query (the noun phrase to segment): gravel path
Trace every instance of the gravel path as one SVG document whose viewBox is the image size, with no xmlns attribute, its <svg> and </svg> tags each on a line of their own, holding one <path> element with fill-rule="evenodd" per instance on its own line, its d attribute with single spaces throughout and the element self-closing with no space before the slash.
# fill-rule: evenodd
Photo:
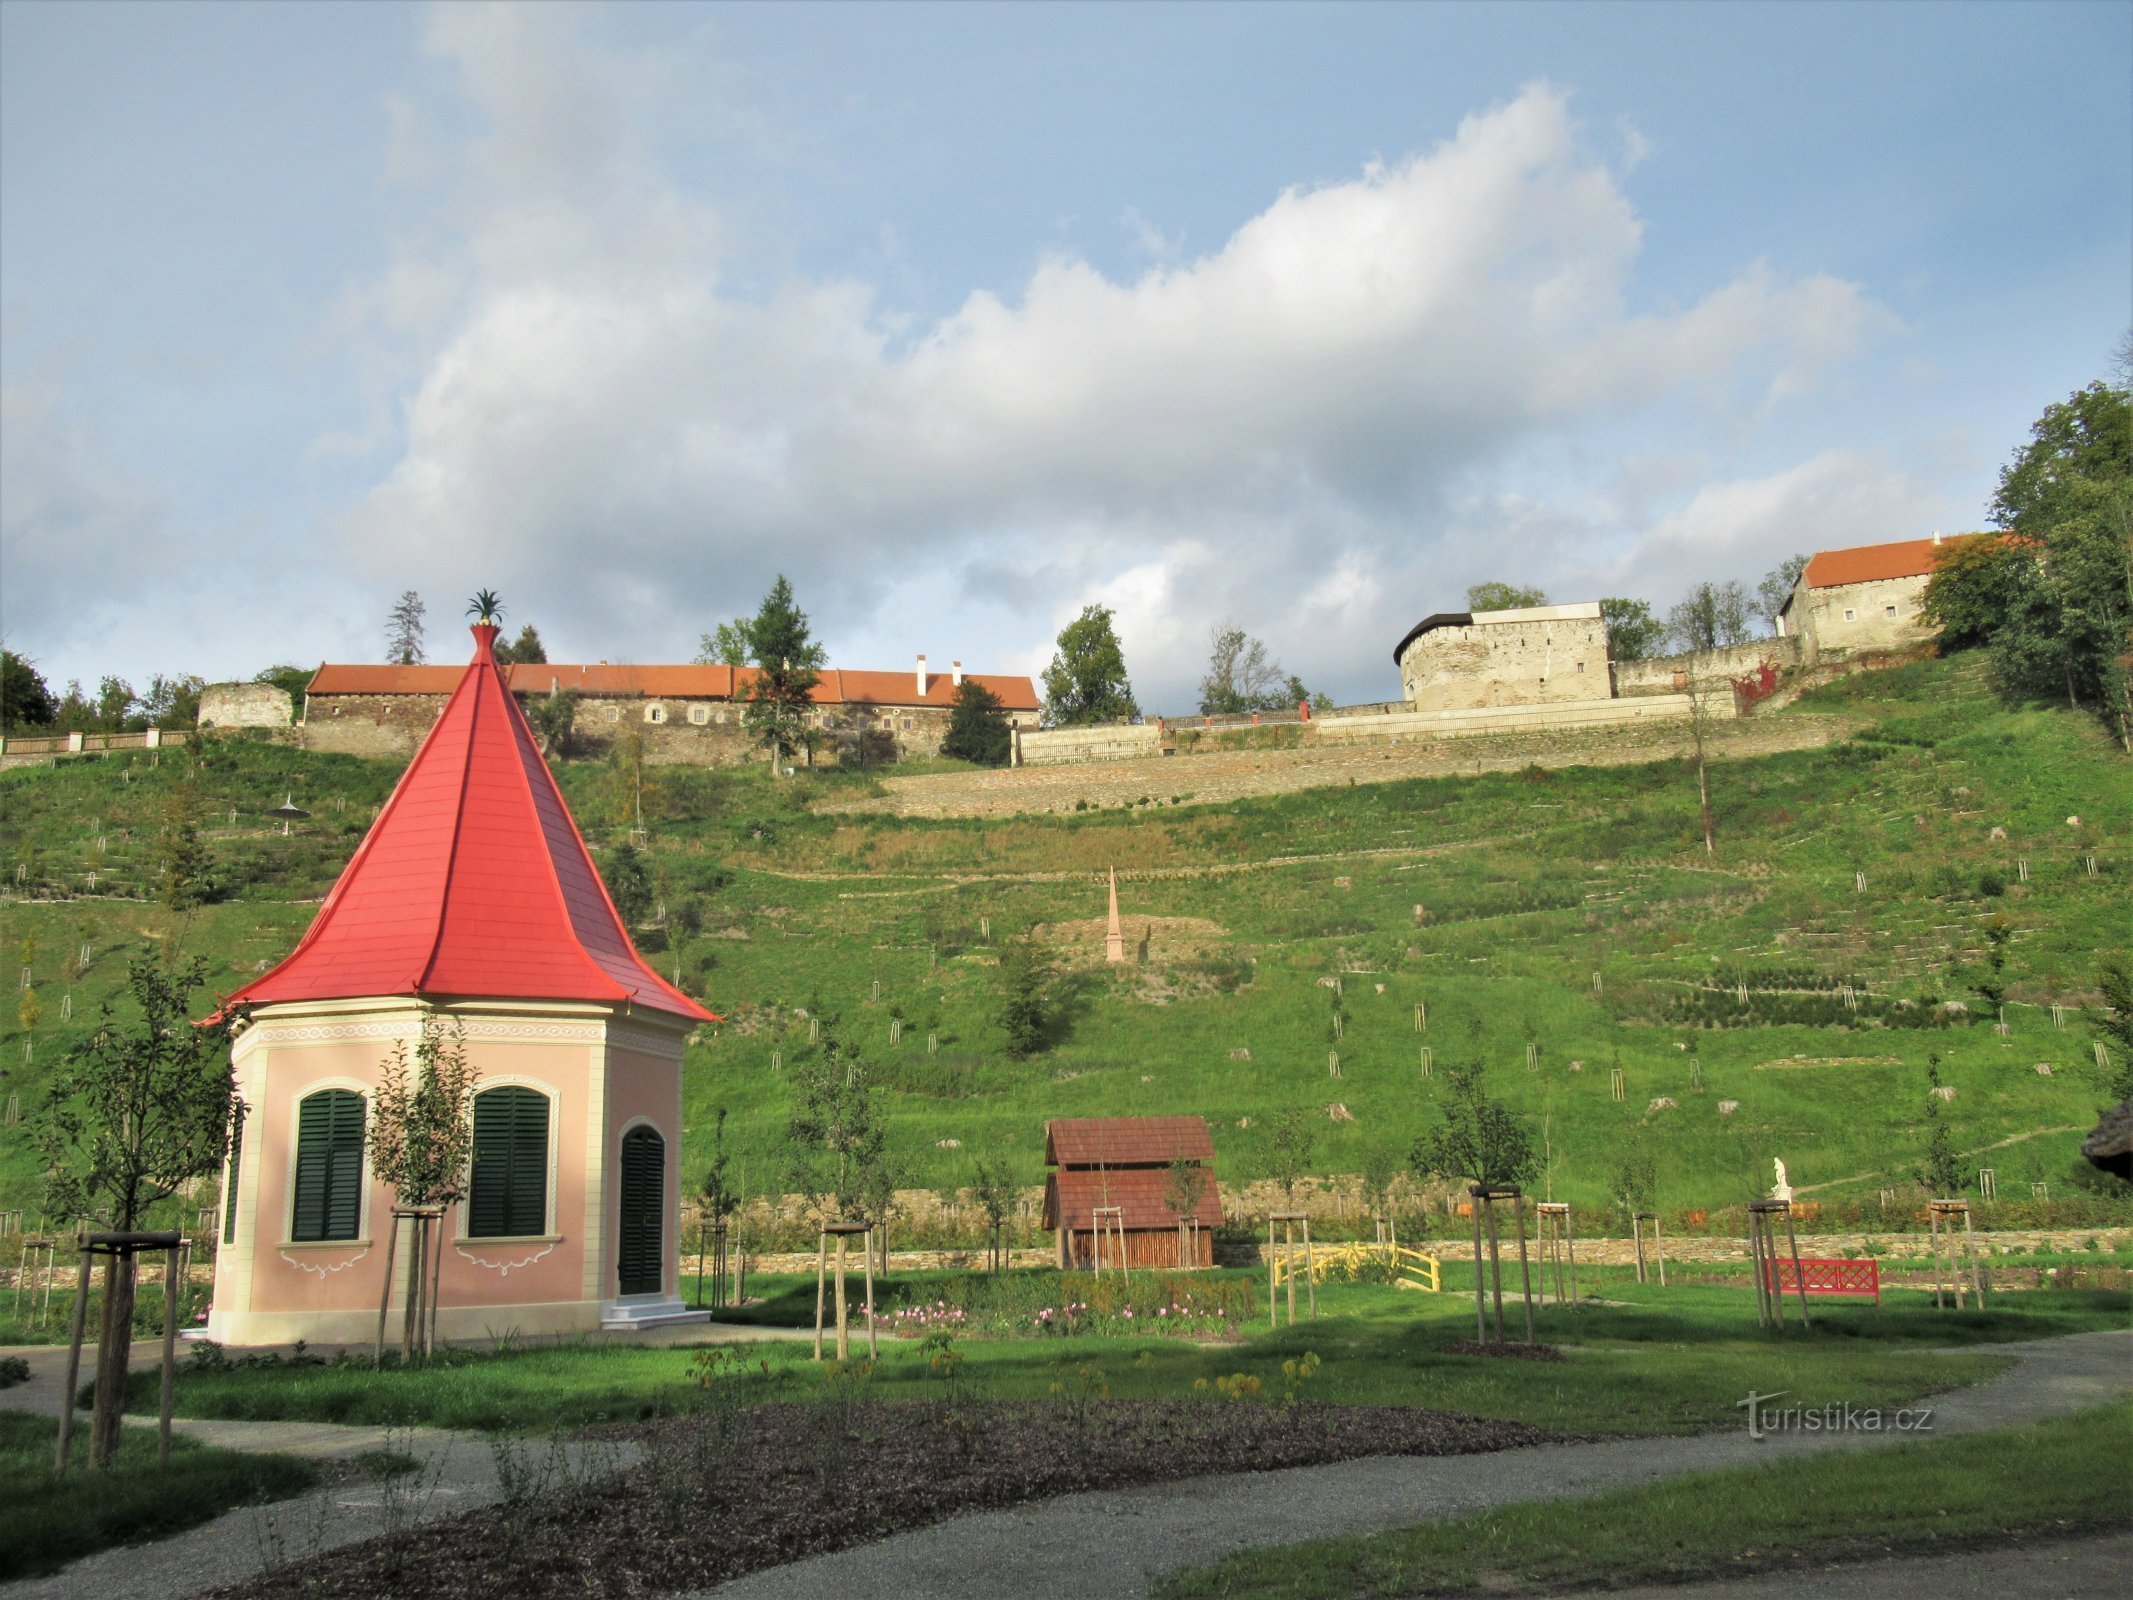
<svg viewBox="0 0 2133 1600">
<path fill-rule="evenodd" d="M 756 1574 L 702 1593 L 723 1600 L 800 1600 L 859 1595 L 892 1595 L 904 1600 L 1141 1600 L 1151 1579 L 1164 1572 L 1211 1561 L 1242 1549 L 1342 1533 L 1363 1533 L 1476 1511 L 1516 1501 L 1578 1497 L 1672 1476 L 1836 1448 L 1867 1448 L 1891 1439 L 1890 1434 L 1787 1434 L 1754 1441 L 1742 1429 L 1687 1437 L 1553 1446 L 1458 1458 L 1374 1458 L 1329 1466 L 1188 1480 L 1136 1489 L 1069 1496 L 1010 1511 L 979 1514 Z M 1937 1398 L 1935 1436 L 2019 1425 L 2102 1402 L 2133 1386 L 2133 1331 L 1973 1349 L 2012 1356 L 2017 1365 L 1997 1380 Z M 1825 1585 L 1792 1576 L 1789 1592 L 1829 1592 Z"/>
<path fill-rule="evenodd" d="M 1770 1573 L 1753 1578 L 1607 1591 L 1607 1600 L 1799 1600 L 1808 1594 L 1820 1600 L 2116 1600 L 2126 1592 L 2129 1572 L 2133 1572 L 2133 1532 L 2096 1538 L 2014 1545 L 1938 1556 L 1903 1558 Z"/>
</svg>

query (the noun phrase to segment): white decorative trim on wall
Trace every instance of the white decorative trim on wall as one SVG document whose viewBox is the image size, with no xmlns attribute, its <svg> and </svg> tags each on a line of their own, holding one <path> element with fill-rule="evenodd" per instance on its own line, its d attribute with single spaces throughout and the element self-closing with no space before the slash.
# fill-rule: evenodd
<svg viewBox="0 0 2133 1600">
<path fill-rule="evenodd" d="M 608 1038 L 611 1045 L 679 1063 L 684 1057 L 688 1033 L 617 1023 L 609 1025 Z"/>
<path fill-rule="evenodd" d="M 545 1022 L 519 1018 L 490 1020 L 458 1018 L 466 1039 L 508 1043 L 601 1042 L 670 1060 L 683 1059 L 687 1033 L 595 1020 Z M 419 1018 L 411 1012 L 395 1016 L 337 1023 L 261 1021 L 250 1030 L 247 1049 L 263 1046 L 368 1039 L 412 1039 L 419 1036 Z M 448 1018 L 455 1014 L 445 1010 L 433 1014 Z"/>
<path fill-rule="evenodd" d="M 284 1250 L 278 1252 L 284 1261 L 304 1272 L 317 1274 L 323 1282 L 331 1276 L 354 1265 L 370 1252 L 372 1246 L 366 1242 L 348 1259 L 333 1266 L 323 1267 L 298 1259 Z"/>
<path fill-rule="evenodd" d="M 507 1262 L 488 1261 L 473 1253 L 473 1247 L 467 1241 L 455 1240 L 454 1246 L 461 1256 L 472 1264 L 486 1269 L 498 1271 L 505 1278 L 514 1270 L 525 1268 L 537 1262 L 557 1249 L 564 1240 L 559 1237 L 547 1242 L 544 1248 L 534 1254 L 519 1260 Z"/>
</svg>

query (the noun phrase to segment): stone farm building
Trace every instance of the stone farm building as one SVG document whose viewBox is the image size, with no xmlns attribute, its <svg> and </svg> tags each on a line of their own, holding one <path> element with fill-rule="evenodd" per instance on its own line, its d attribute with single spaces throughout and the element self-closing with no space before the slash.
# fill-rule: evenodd
<svg viewBox="0 0 2133 1600">
<path fill-rule="evenodd" d="M 757 758 L 759 750 L 741 723 L 756 670 L 718 665 L 580 665 L 529 663 L 502 667 L 509 690 L 521 700 L 571 691 L 578 695 L 577 736 L 596 744 L 610 739 L 627 722 L 643 728 L 649 760 L 717 765 Z M 306 692 L 302 736 L 309 749 L 380 755 L 404 754 L 432 726 L 461 675 L 455 667 L 330 664 L 320 666 Z M 907 755 L 936 754 L 947 733 L 957 693 L 965 678 L 959 661 L 946 673 L 930 673 L 922 655 L 911 673 L 825 669 L 812 695 L 814 725 L 826 730 L 851 717 L 863 717 Z M 999 698 L 1012 727 L 1035 729 L 1041 704 L 1029 677 L 970 674 Z M 819 759 L 829 759 L 827 739 Z"/>
<path fill-rule="evenodd" d="M 1212 1164 L 1214 1154 L 1207 1122 L 1200 1116 L 1168 1117 L 1055 1119 L 1046 1125 L 1046 1162 L 1050 1168 L 1045 1188 L 1044 1225 L 1055 1232 L 1060 1267 L 1086 1270 L 1096 1265 L 1100 1228 L 1106 1266 L 1119 1265 L 1115 1240 L 1123 1230 L 1125 1265 L 1132 1268 L 1210 1267 L 1213 1263 L 1213 1233 L 1224 1218 Z M 1186 1163 L 1197 1191 L 1196 1203 L 1181 1214 L 1174 1206 L 1172 1162 Z"/>
<path fill-rule="evenodd" d="M 679 1299 L 678 1218 L 682 1056 L 690 1031 L 716 1017 L 647 967 L 635 950 L 492 653 L 496 628 L 484 625 L 456 682 L 393 793 L 291 955 L 226 999 L 243 1010 L 231 1051 L 239 1104 L 226 1161 L 209 1337 L 228 1344 L 359 1343 L 374 1336 L 391 1253 L 396 1313 L 415 1267 L 367 1143 L 385 1061 L 398 1048 L 413 1062 L 425 1026 L 455 1030 L 476 1073 L 468 1196 L 442 1219 L 438 1331 L 444 1339 L 573 1333 L 703 1318 Z"/>
<path fill-rule="evenodd" d="M 1905 650 L 1928 644 L 1935 631 L 1920 613 L 1923 593 L 1943 550 L 1974 534 L 1944 537 L 1936 533 L 1929 538 L 1815 552 L 1797 581 L 1778 619 L 1779 633 L 1798 642 L 1802 663 L 1812 667 L 1825 656 Z"/>
</svg>

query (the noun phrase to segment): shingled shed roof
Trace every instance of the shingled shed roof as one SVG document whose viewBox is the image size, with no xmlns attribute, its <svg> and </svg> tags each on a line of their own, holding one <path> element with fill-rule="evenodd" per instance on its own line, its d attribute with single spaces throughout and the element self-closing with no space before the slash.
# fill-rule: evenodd
<svg viewBox="0 0 2133 1600">
<path fill-rule="evenodd" d="M 1123 1225 L 1129 1231 L 1175 1228 L 1181 1217 L 1167 1202 L 1168 1172 L 1144 1167 L 1121 1170 L 1066 1170 L 1048 1176 L 1043 1224 L 1048 1230 L 1063 1226 L 1084 1231 L 1092 1228 L 1094 1208 L 1115 1206 L 1121 1209 Z M 1201 1227 L 1214 1228 L 1224 1221 L 1219 1193 L 1212 1169 L 1199 1168 L 1199 1200 L 1192 1217 Z"/>
<path fill-rule="evenodd" d="M 1178 1158 L 1196 1162 L 1212 1162 L 1215 1153 L 1205 1118 L 1196 1116 L 1055 1119 L 1047 1123 L 1046 1162 L 1050 1166 L 1112 1168 L 1138 1166 L 1161 1167 Z"/>
<path fill-rule="evenodd" d="M 476 626 L 474 656 L 390 797 L 293 954 L 230 997 L 233 1004 L 405 996 L 599 1001 L 650 1010 L 695 1023 L 718 1019 L 651 970 L 638 956 L 519 707 L 506 689 L 493 653 L 494 626 Z"/>
</svg>

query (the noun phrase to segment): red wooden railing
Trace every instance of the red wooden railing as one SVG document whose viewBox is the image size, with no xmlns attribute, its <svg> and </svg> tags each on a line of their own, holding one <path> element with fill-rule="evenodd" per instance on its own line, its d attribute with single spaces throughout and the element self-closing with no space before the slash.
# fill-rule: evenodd
<svg viewBox="0 0 2133 1600">
<path fill-rule="evenodd" d="M 1870 1295 L 1878 1306 L 1880 1299 L 1878 1262 L 1871 1259 L 1801 1259 L 1797 1275 L 1791 1258 L 1780 1257 L 1767 1268 L 1771 1288 L 1780 1293 L 1804 1292 L 1809 1295 Z"/>
</svg>

